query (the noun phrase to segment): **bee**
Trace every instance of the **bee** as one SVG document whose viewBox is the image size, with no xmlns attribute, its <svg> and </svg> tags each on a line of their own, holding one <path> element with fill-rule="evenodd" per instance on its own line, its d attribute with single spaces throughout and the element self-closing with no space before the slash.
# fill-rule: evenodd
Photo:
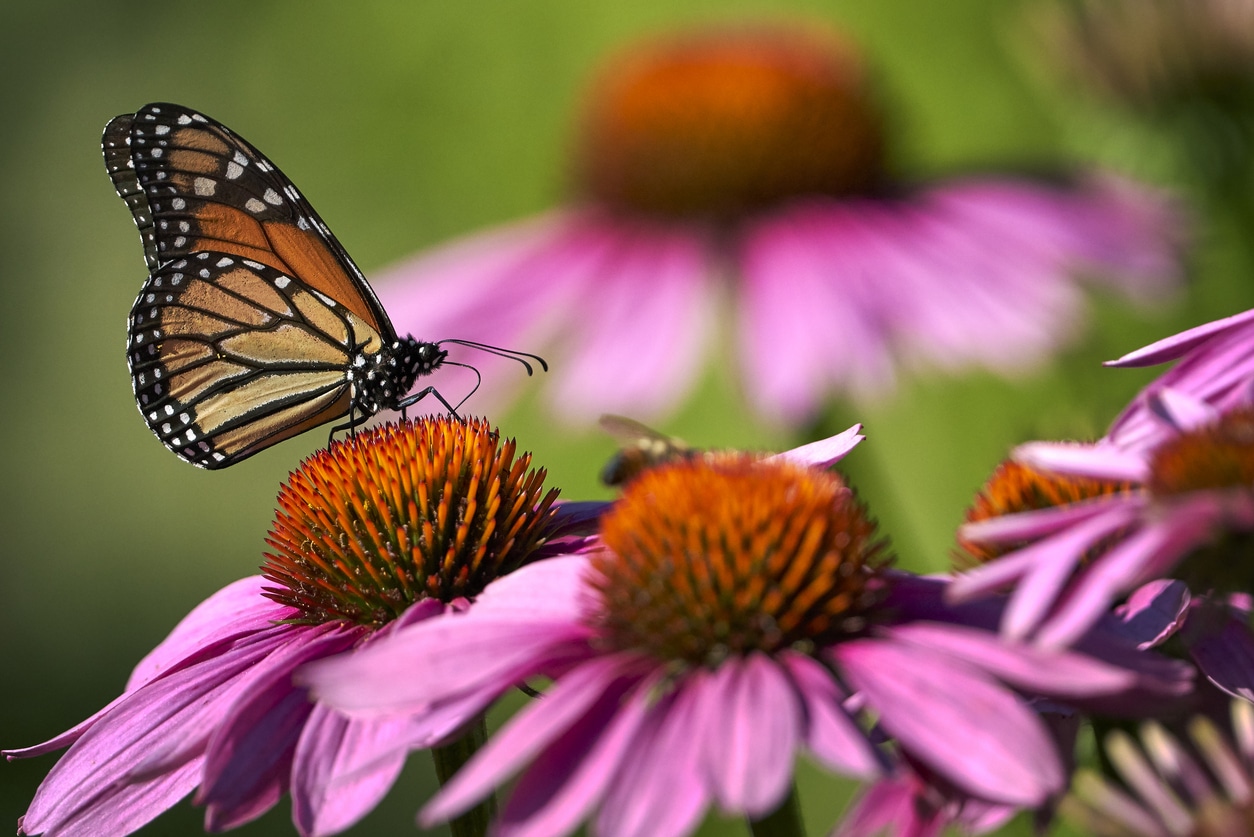
<svg viewBox="0 0 1254 837">
<path fill-rule="evenodd" d="M 660 433 L 635 420 L 618 415 L 607 414 L 601 416 L 598 423 L 601 428 L 620 443 L 621 447 L 609 460 L 602 469 L 600 477 L 603 484 L 612 487 L 622 487 L 649 469 L 668 462 L 693 458 L 704 455 L 705 451 L 690 446 L 683 440 Z"/>
</svg>

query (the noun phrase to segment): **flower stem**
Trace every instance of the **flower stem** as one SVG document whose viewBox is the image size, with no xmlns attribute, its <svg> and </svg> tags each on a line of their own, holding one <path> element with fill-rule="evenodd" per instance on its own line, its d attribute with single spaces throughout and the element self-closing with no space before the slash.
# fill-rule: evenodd
<svg viewBox="0 0 1254 837">
<path fill-rule="evenodd" d="M 794 784 L 786 797 L 775 811 L 757 820 L 751 820 L 749 824 L 753 837 L 805 837 L 805 831 L 795 786 Z"/>
<path fill-rule="evenodd" d="M 432 754 L 439 783 L 442 788 L 480 748 L 487 740 L 486 720 L 481 716 L 477 721 L 473 722 L 462 737 L 446 745 L 433 748 Z M 495 796 L 491 794 L 478 805 L 448 823 L 453 837 L 484 837 L 497 812 Z"/>
</svg>

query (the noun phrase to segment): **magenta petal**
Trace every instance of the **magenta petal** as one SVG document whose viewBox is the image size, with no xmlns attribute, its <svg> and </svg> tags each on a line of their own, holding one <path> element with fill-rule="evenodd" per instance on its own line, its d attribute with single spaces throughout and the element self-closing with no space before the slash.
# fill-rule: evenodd
<svg viewBox="0 0 1254 837">
<path fill-rule="evenodd" d="M 627 225 L 618 235 L 618 249 L 593 272 L 593 279 L 566 325 L 562 338 L 566 350 L 562 363 L 553 365 L 552 401 L 560 408 L 557 415 L 590 421 L 605 412 L 652 416 L 671 406 L 689 389 L 700 368 L 712 321 L 709 256 L 703 234 L 696 228 L 640 225 L 637 229 Z M 583 311 L 596 311 L 596 317 L 584 316 Z"/>
<path fill-rule="evenodd" d="M 205 742 L 230 708 L 244 682 L 243 674 L 284 644 L 284 629 L 271 627 L 267 632 L 242 642 L 217 657 L 181 669 L 129 692 L 76 741 L 44 779 L 25 817 L 28 832 L 58 831 L 64 824 L 104 816 L 103 810 L 122 810 L 116 800 L 146 801 L 154 808 L 125 811 L 126 822 L 136 818 L 151 819 L 186 795 L 199 781 Z M 114 829 L 102 828 L 99 833 L 110 833 Z M 155 767 L 145 771 L 146 763 Z M 163 761 L 157 770 L 154 762 Z"/>
<path fill-rule="evenodd" d="M 402 719 L 364 720 L 350 719 L 323 706 L 315 706 L 304 727 L 296 747 L 292 765 L 291 788 L 294 822 L 301 837 L 321 837 L 337 833 L 350 827 L 371 811 L 390 789 L 405 763 L 406 750 L 394 748 L 393 742 L 406 734 L 406 722 Z M 345 766 L 368 761 L 373 765 L 371 769 L 347 775 Z M 387 757 L 375 757 L 378 752 L 387 749 Z"/>
<path fill-rule="evenodd" d="M 1149 474 L 1147 461 L 1143 454 L 1126 451 L 1109 444 L 1082 445 L 1070 443 L 1033 442 L 1018 446 L 1012 453 L 1012 458 L 1020 463 L 1039 470 L 1098 479 L 1139 483 L 1144 482 Z"/>
<path fill-rule="evenodd" d="M 1164 387 L 1152 393 L 1148 399 L 1150 409 L 1167 420 L 1177 432 L 1187 432 L 1216 422 L 1220 415 L 1220 411 L 1180 390 Z"/>
<path fill-rule="evenodd" d="M 837 463 L 866 437 L 860 433 L 863 426 L 859 423 L 838 434 L 767 458 L 767 461 L 776 460 L 790 461 L 797 464 L 825 469 Z"/>
<path fill-rule="evenodd" d="M 129 834 L 145 825 L 189 794 L 199 782 L 201 761 L 194 760 L 158 777 L 141 782 L 100 789 L 90 796 L 85 788 L 82 794 L 73 797 L 73 805 L 62 810 L 34 813 L 34 808 L 20 820 L 18 834 L 45 834 L 49 837 L 72 837 L 76 835 L 97 835 L 101 837 Z"/>
<path fill-rule="evenodd" d="M 1108 663 L 1090 655 L 1061 651 L 1051 651 L 1029 646 L 1010 644 L 985 631 L 962 626 L 920 622 L 886 629 L 887 635 L 894 639 L 965 661 L 1024 692 L 1060 699 L 1119 693 L 1137 684 L 1139 677 L 1136 671 L 1124 666 Z"/>
<path fill-rule="evenodd" d="M 208 744 L 203 780 L 195 801 L 206 806 L 206 829 L 225 830 L 248 822 L 272 807 L 287 789 L 295 746 L 313 707 L 305 691 L 292 683 L 292 673 L 307 661 L 342 652 L 356 641 L 360 632 L 331 625 L 290 627 L 300 637 L 258 664 L 248 675 L 246 688 Z"/>
<path fill-rule="evenodd" d="M 1011 692 L 961 662 L 931 650 L 872 639 L 843 642 L 829 651 L 852 687 L 863 695 L 871 711 L 878 714 L 882 727 L 913 756 L 963 790 L 990 801 L 1027 807 L 1039 805 L 1064 787 L 1066 779 L 1052 740 L 1037 715 L 1025 707 Z"/>
<path fill-rule="evenodd" d="M 1188 550 L 1205 540 L 1213 525 L 1215 516 L 1221 511 L 1218 507 L 1200 503 L 1191 505 L 1193 510 L 1182 514 L 1177 508 L 1168 520 L 1150 524 L 1128 536 L 1097 559 L 1072 585 L 1072 593 L 1040 629 L 1035 640 L 1044 647 L 1060 647 L 1073 643 L 1112 607 L 1119 596 L 1137 585 L 1169 571 Z"/>
<path fill-rule="evenodd" d="M 1209 680 L 1225 692 L 1248 701 L 1254 701 L 1254 641 L 1247 626 L 1237 619 L 1227 619 L 1220 630 L 1195 639 L 1189 646 L 1189 654 Z"/>
<path fill-rule="evenodd" d="M 960 526 L 959 535 L 962 539 L 996 545 L 1035 540 L 1072 527 L 1088 519 L 1113 514 L 1128 522 L 1132 521 L 1146 505 L 1146 499 L 1137 493 L 1119 496 L 1104 496 L 1059 506 L 989 518 Z"/>
<path fill-rule="evenodd" d="M 593 722 L 608 724 L 619 701 L 643 677 L 646 670 L 639 659 L 626 655 L 611 655 L 592 659 L 573 669 L 547 692 L 544 698 L 527 706 L 489 741 L 420 812 L 420 821 L 426 828 L 466 811 L 522 766 L 558 741 L 572 747 L 595 747 L 590 743 L 602 730 L 590 726 Z M 571 730 L 579 730 L 588 740 L 578 739 Z M 640 708 L 634 704 L 630 711 L 634 713 Z"/>
<path fill-rule="evenodd" d="M 363 715 L 415 711 L 434 703 L 454 699 L 473 691 L 486 690 L 497 695 L 529 677 L 543 672 L 545 663 L 567 647 L 581 648 L 588 629 L 575 623 L 534 621 L 519 617 L 476 617 L 474 609 L 464 616 L 452 614 L 415 625 L 349 655 L 321 661 L 302 670 L 298 680 L 308 686 L 317 700 L 344 711 Z M 423 672 L 421 677 L 396 677 L 396 671 Z"/>
<path fill-rule="evenodd" d="M 724 810 L 759 818 L 775 810 L 789 790 L 797 746 L 801 738 L 801 704 L 793 687 L 783 669 L 764 654 L 756 652 L 741 660 L 733 659 L 723 662 L 719 667 L 715 692 L 707 703 L 711 713 L 705 747 L 705 770 L 710 777 L 718 800 Z"/>
<path fill-rule="evenodd" d="M 794 652 L 783 652 L 780 660 L 792 677 L 797 691 L 803 701 L 806 719 L 805 742 L 808 749 L 818 760 L 831 769 L 846 775 L 864 779 L 873 777 L 887 770 L 885 760 L 853 718 L 842 708 L 846 696 L 829 671 L 812 658 Z"/>
<path fill-rule="evenodd" d="M 647 717 L 630 752 L 626 754 L 616 779 L 607 790 L 593 832 L 604 837 L 684 837 L 695 830 L 710 802 L 710 793 L 701 768 L 701 749 L 695 745 L 702 728 L 700 692 L 708 685 L 709 675 L 704 671 L 696 671 L 686 677 L 676 693 L 661 699 Z"/>
<path fill-rule="evenodd" d="M 1187 586 L 1182 582 L 1172 579 L 1159 579 L 1138 587 L 1115 612 L 1122 633 L 1134 641 L 1142 651 L 1154 647 L 1176 632 L 1185 621 L 1192 598 Z"/>
<path fill-rule="evenodd" d="M 916 795 L 916 783 L 903 777 L 879 780 L 866 788 L 854 802 L 830 837 L 926 837 L 940 837 L 948 821 L 935 806 L 922 805 Z"/>
<path fill-rule="evenodd" d="M 1246 312 L 1204 324 L 1158 341 L 1135 351 L 1128 353 L 1116 360 L 1107 362 L 1109 366 L 1134 367 L 1154 365 L 1178 358 L 1191 349 L 1219 334 L 1241 326 L 1254 320 L 1254 309 Z"/>
<path fill-rule="evenodd" d="M 226 586 L 198 605 L 182 619 L 166 638 L 138 663 L 127 683 L 126 692 L 159 676 L 171 667 L 218 642 L 269 627 L 277 621 L 288 618 L 294 609 L 277 604 L 261 594 L 267 582 L 260 575 L 241 579 Z"/>
</svg>

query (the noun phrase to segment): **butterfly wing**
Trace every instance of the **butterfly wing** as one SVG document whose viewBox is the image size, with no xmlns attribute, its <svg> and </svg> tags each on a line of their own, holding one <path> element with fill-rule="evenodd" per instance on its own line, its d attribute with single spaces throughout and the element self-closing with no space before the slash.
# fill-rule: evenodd
<svg viewBox="0 0 1254 837">
<path fill-rule="evenodd" d="M 355 351 L 377 352 L 382 346 L 379 334 L 352 310 L 268 264 L 220 251 L 204 251 L 166 262 L 152 272 L 132 310 L 129 328 L 128 357 L 136 400 L 149 427 L 168 448 L 188 462 L 211 470 L 229 466 L 275 443 L 340 416 L 350 410 L 350 385 L 346 374 Z"/>
<path fill-rule="evenodd" d="M 339 242 L 287 177 L 253 146 L 220 123 L 183 106 L 154 102 L 134 113 L 118 116 L 105 127 L 102 144 L 107 171 L 138 225 L 150 273 L 165 263 L 207 250 L 257 262 L 279 271 L 340 303 L 391 343 L 396 332 L 372 289 Z"/>
</svg>

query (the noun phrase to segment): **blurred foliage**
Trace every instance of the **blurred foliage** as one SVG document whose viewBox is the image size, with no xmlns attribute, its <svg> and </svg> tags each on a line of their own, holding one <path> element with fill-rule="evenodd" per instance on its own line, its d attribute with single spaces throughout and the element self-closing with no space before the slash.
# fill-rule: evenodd
<svg viewBox="0 0 1254 837">
<path fill-rule="evenodd" d="M 569 112 L 587 73 L 604 50 L 643 32 L 704 18 L 796 13 L 842 25 L 867 47 L 897 114 L 902 162 L 913 176 L 994 167 L 1030 168 L 1085 153 L 1071 144 L 1003 38 L 1009 4 L 995 0 L 859 0 L 584 3 L 573 0 L 426 2 L 111 2 L 17 0 L 0 7 L 0 89 L 7 121 L 0 135 L 0 268 L 5 296 L 0 309 L 0 356 L 7 393 L 0 401 L 0 510 L 7 546 L 0 569 L 0 662 L 8 686 L 0 695 L 0 745 L 23 746 L 48 738 L 89 715 L 116 695 L 131 667 L 196 603 L 231 580 L 256 571 L 277 485 L 298 460 L 327 439 L 316 430 L 220 474 L 195 470 L 163 450 L 135 414 L 124 356 L 124 321 L 145 273 L 134 227 L 105 175 L 97 146 L 106 120 L 157 99 L 193 105 L 236 128 L 284 167 L 368 273 L 441 239 L 544 209 L 561 199 Z M 965 504 L 1010 444 L 1035 437 L 1093 437 L 1152 372 L 1103 370 L 1097 363 L 1183 327 L 1252 306 L 1254 289 L 1240 242 L 1250 231 L 1220 219 L 1200 232 L 1194 288 L 1182 306 L 1148 315 L 1099 301 L 1089 337 L 1048 369 L 1015 384 L 983 377 L 918 382 L 892 401 L 866 408 L 842 407 L 832 426 L 865 421 L 869 440 L 849 459 L 849 472 L 899 548 L 902 566 L 943 569 Z M 606 497 L 595 478 L 614 442 L 592 430 L 581 436 L 551 426 L 530 403 L 495 419 L 535 455 L 567 498 Z M 778 448 L 800 440 L 752 422 L 738 400 L 733 370 L 723 364 L 681 414 L 662 428 L 698 445 Z M 427 758 L 416 758 L 387 802 L 353 834 L 412 833 L 413 813 L 434 782 Z M 53 757 L 0 766 L 0 827 L 16 822 Z M 813 834 L 822 834 L 837 817 L 848 795 L 807 767 L 800 791 Z M 145 834 L 183 834 L 198 831 L 200 812 L 185 803 L 152 825 Z M 292 834 L 286 802 L 240 834 Z M 712 819 L 702 834 L 744 834 L 744 825 Z"/>
</svg>

